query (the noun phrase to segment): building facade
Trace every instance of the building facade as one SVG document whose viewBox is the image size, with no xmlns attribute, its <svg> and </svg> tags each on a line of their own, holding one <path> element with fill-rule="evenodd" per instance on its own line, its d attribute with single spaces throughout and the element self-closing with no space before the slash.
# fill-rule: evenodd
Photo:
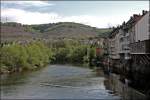
<svg viewBox="0 0 150 100">
<path fill-rule="evenodd" d="M 140 15 L 134 14 L 134 15 L 130 17 L 130 19 L 125 23 L 124 21 L 122 25 L 114 29 L 111 33 L 109 37 L 109 54 L 111 59 L 119 59 L 130 60 L 131 58 L 131 54 L 138 53 L 143 53 L 148 52 L 150 47 L 147 45 L 150 45 L 149 42 L 150 37 L 150 33 L 149 16 L 149 12 L 145 11 L 144 10 L 142 15 Z"/>
<path fill-rule="evenodd" d="M 132 81 L 132 86 L 138 87 L 142 87 L 140 88 L 147 93 L 150 93 L 150 66 L 149 68 L 150 64 L 150 15 L 149 11 L 143 11 L 142 15 L 138 14 L 139 15 L 135 14 L 125 23 L 125 22 L 120 26 L 114 29 L 113 30 L 110 34 L 109 39 L 109 60 L 107 61 L 110 61 L 109 66 L 110 66 L 109 69 L 111 69 L 111 72 L 118 73 L 122 78 L 126 79 L 126 78 Z"/>
<path fill-rule="evenodd" d="M 120 46 L 120 53 L 119 51 L 121 58 L 126 60 L 130 59 L 130 50 L 129 43 L 130 45 L 129 36 L 129 30 L 126 26 L 122 26 L 119 32 L 120 34 L 119 40 Z"/>
<path fill-rule="evenodd" d="M 142 18 L 135 24 L 135 42 L 142 41 L 150 39 L 149 25 L 149 12 L 143 12 Z"/>
<path fill-rule="evenodd" d="M 119 27 L 115 29 L 111 32 L 111 34 L 109 38 L 109 51 L 110 59 L 116 60 L 120 58 L 119 51 L 120 51 L 119 38 Z"/>
<path fill-rule="evenodd" d="M 135 23 L 134 28 L 135 32 L 134 30 L 134 35 L 130 38 L 133 38 L 130 40 L 132 40 L 130 44 L 131 52 L 131 54 L 146 54 L 150 53 L 150 45 L 149 47 L 150 43 L 150 29 L 149 20 L 150 20 L 149 16 L 149 12 L 145 11 L 143 11 L 143 13 L 140 19 Z"/>
</svg>

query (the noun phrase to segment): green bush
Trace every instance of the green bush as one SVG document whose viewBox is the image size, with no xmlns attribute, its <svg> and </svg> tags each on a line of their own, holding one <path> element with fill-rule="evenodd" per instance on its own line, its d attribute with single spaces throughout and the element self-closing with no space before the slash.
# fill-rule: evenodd
<svg viewBox="0 0 150 100">
<path fill-rule="evenodd" d="M 23 45 L 15 44 L 7 46 L 5 46 L 1 47 L 1 53 L 0 51 L 1 61 L 1 68 L 3 69 L 5 68 L 3 67 L 8 67 L 4 69 L 6 69 L 9 71 L 13 71 L 25 69 L 33 69 L 35 68 L 44 66 L 50 62 L 53 57 L 53 53 L 52 53 L 51 49 L 45 46 L 44 43 L 38 42 L 34 42 L 29 44 L 28 44 L 24 46 Z"/>
<path fill-rule="evenodd" d="M 41 41 L 35 41 L 28 44 L 21 45 L 19 44 L 4 45 L 0 50 L 1 62 L 0 61 L 1 67 L 1 72 L 4 71 L 11 71 L 35 69 L 36 68 L 42 67 L 50 63 L 80 63 L 89 62 L 91 58 L 92 59 L 95 58 L 95 47 L 90 48 L 88 45 L 84 45 L 79 43 L 81 42 L 70 40 L 62 40 L 64 41 L 59 41 L 47 44 Z"/>
</svg>

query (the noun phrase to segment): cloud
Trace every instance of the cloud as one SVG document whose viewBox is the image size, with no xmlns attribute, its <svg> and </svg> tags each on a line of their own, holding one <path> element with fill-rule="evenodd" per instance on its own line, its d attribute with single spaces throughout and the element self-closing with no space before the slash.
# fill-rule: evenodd
<svg viewBox="0 0 150 100">
<path fill-rule="evenodd" d="M 73 22 L 80 23 L 88 25 L 95 27 L 103 28 L 107 27 L 111 25 L 115 25 L 115 26 L 122 23 L 125 19 L 120 16 L 115 16 L 103 17 L 87 15 L 73 16 L 63 16 L 53 12 L 49 13 L 32 12 L 24 10 L 11 8 L 3 8 L 5 9 L 1 9 L 1 15 L 2 21 L 6 21 L 4 20 L 7 16 L 8 21 L 12 21 L 17 22 L 24 24 L 40 24 L 49 23 L 66 22 Z"/>
<path fill-rule="evenodd" d="M 38 6 L 38 7 L 51 6 L 55 4 L 52 4 L 46 1 L 3 1 L 0 3 L 5 4 L 15 4 L 23 6 Z"/>
<path fill-rule="evenodd" d="M 58 15 L 55 13 L 45 13 L 35 12 L 31 12 L 19 9 L 7 8 L 9 9 L 2 9 L 1 13 L 1 17 L 4 18 L 6 18 L 7 16 L 8 20 L 8 21 L 12 19 L 13 19 L 13 21 L 25 24 L 35 24 L 50 23 L 48 22 L 52 23 L 55 19 L 56 18 L 58 18 Z"/>
<path fill-rule="evenodd" d="M 100 16 L 102 17 L 96 16 L 86 15 L 82 15 L 80 16 L 72 16 L 68 17 L 70 16 L 66 17 L 62 17 L 61 20 L 65 21 L 63 22 L 69 22 L 67 21 L 71 22 L 75 22 L 84 24 L 89 25 L 95 27 L 104 28 L 112 26 L 116 26 L 122 23 L 125 19 L 121 19 L 121 18 L 117 16 L 104 17 Z"/>
</svg>

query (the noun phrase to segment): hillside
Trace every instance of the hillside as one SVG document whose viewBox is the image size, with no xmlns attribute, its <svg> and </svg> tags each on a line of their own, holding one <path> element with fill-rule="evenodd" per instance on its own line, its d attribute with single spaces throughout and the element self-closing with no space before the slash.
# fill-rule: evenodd
<svg viewBox="0 0 150 100">
<path fill-rule="evenodd" d="M 65 38 L 82 39 L 86 39 L 86 38 L 98 36 L 98 35 L 103 37 L 109 30 L 110 29 L 99 29 L 94 27 L 90 27 L 90 26 L 77 23 L 67 22 L 56 23 L 50 24 L 31 25 L 22 25 L 18 23 L 10 22 L 8 23 L 1 23 L 1 40 L 4 41 L 11 41 L 26 40 L 39 38 L 44 39 L 56 39 Z"/>
<path fill-rule="evenodd" d="M 52 25 L 50 26 L 52 27 L 48 27 L 44 30 L 43 34 L 43 38 L 84 38 L 93 37 L 97 36 L 97 29 L 91 27 L 86 25 L 76 23 L 72 23 L 66 22 L 64 23 L 59 23 Z"/>
<path fill-rule="evenodd" d="M 101 28 L 103 29 L 99 29 L 98 32 L 98 36 L 101 37 L 108 37 L 109 35 L 112 30 L 113 29 L 107 28 Z"/>
<path fill-rule="evenodd" d="M 1 35 L 0 33 L 1 38 L 1 42 L 5 42 L 18 41 L 32 40 L 33 38 L 39 36 L 36 34 L 35 36 L 33 33 L 26 31 L 26 28 L 22 25 L 19 23 L 10 22 L 8 23 L 1 23 Z"/>
</svg>

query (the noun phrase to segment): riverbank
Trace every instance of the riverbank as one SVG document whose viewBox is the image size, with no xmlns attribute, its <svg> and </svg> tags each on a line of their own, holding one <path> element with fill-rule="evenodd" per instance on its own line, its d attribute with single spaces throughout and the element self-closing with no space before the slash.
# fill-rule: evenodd
<svg viewBox="0 0 150 100">
<path fill-rule="evenodd" d="M 38 68 L 43 67 L 51 62 L 51 61 L 53 57 L 53 53 L 52 55 L 51 48 L 50 50 L 47 46 L 46 47 L 44 43 L 37 41 L 35 42 L 31 42 L 33 43 L 23 45 L 21 44 L 16 44 L 6 45 L 2 47 L 1 46 L 0 53 L 1 59 L 0 66 L 1 64 L 0 68 L 0 70 L 1 68 L 0 73 L 8 73 L 19 72 L 27 70 L 33 70 Z"/>
<path fill-rule="evenodd" d="M 6 75 L 10 74 L 17 73 L 29 72 L 41 70 L 41 69 L 46 67 L 50 64 L 46 64 L 48 65 L 44 65 L 43 67 L 35 67 L 37 66 L 33 67 L 31 68 L 33 69 L 24 69 L 26 70 L 19 69 L 21 70 L 17 69 L 13 71 L 9 71 L 4 69 L 5 70 L 1 69 L 0 73 L 1 71 L 0 75 Z M 68 65 L 72 66 L 73 65 L 79 67 L 85 68 L 89 68 L 93 69 L 94 72 L 94 70 L 92 66 L 91 68 L 88 63 L 81 64 L 77 63 L 52 63 L 49 65 L 63 65 L 70 66 Z"/>
<path fill-rule="evenodd" d="M 20 43 L 3 45 L 2 46 L 0 50 L 1 61 L 0 64 L 0 73 L 9 73 L 18 72 L 26 70 L 32 70 L 37 69 L 41 67 L 43 67 L 48 64 L 55 63 L 77 63 L 82 64 L 89 61 L 88 57 L 93 58 L 95 57 L 95 47 L 90 48 L 90 46 L 87 44 L 82 44 L 78 41 L 68 40 L 62 40 L 60 41 L 56 41 L 51 43 L 42 41 L 33 41 L 27 44 L 18 44 Z M 87 52 L 87 48 L 89 48 L 88 51 Z"/>
</svg>

